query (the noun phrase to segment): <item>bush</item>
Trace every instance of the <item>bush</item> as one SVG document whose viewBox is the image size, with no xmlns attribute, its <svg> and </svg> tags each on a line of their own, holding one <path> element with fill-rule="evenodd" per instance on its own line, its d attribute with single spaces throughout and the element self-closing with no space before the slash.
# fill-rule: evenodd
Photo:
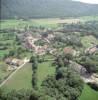
<svg viewBox="0 0 98 100">
<path fill-rule="evenodd" d="M 89 86 L 93 89 L 97 91 L 98 91 L 98 84 L 94 83 L 88 83 Z"/>
</svg>

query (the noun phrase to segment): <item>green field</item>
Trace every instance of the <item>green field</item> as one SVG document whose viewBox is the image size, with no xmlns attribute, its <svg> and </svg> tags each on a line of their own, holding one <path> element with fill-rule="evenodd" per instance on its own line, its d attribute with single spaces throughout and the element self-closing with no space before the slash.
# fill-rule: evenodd
<svg viewBox="0 0 98 100">
<path fill-rule="evenodd" d="M 5 50 L 0 50 L 0 57 L 2 57 L 9 52 Z"/>
<path fill-rule="evenodd" d="M 14 75 L 3 87 L 10 91 L 10 90 L 14 89 L 18 90 L 23 88 L 26 89 L 31 89 L 32 87 L 31 80 L 32 82 L 32 65 L 29 63 L 27 64 Z M 55 68 L 53 67 L 51 67 L 51 62 L 46 62 L 39 64 L 38 69 L 38 85 L 39 87 L 41 83 L 47 76 L 48 75 L 53 74 L 55 72 Z"/>
<path fill-rule="evenodd" d="M 98 100 L 98 92 L 97 92 L 92 89 L 87 85 L 85 85 L 84 89 L 80 98 L 80 100 Z"/>
<path fill-rule="evenodd" d="M 80 20 L 87 21 L 95 21 L 93 20 L 98 21 L 98 15 L 94 16 L 84 16 L 79 18 Z"/>
<path fill-rule="evenodd" d="M 20 20 L 13 19 L 9 20 L 5 20 L 1 21 L 1 29 L 16 29 L 14 28 L 18 29 L 22 29 L 26 26 L 28 25 L 29 26 L 39 27 L 40 26 L 47 28 L 50 28 L 48 27 L 53 28 L 57 28 L 60 23 L 76 23 L 83 20 L 80 20 L 83 18 L 79 18 L 75 19 L 76 18 L 62 19 L 64 20 L 57 18 L 48 18 L 46 19 L 34 19 L 24 20 L 20 19 Z"/>
<path fill-rule="evenodd" d="M 90 35 L 91 36 L 86 36 L 82 37 L 81 41 L 84 47 L 86 48 L 90 47 L 94 44 L 98 44 L 98 41 L 94 36 Z"/>
<path fill-rule="evenodd" d="M 1 60 L 0 65 L 0 79 L 1 81 L 7 76 L 12 72 L 7 72 L 6 70 L 8 66 L 3 62 Z"/>
<path fill-rule="evenodd" d="M 55 28 L 58 26 L 56 22 L 57 21 L 57 19 L 54 23 L 52 19 L 51 20 L 47 19 L 48 20 L 44 19 L 36 19 L 38 20 L 34 19 L 31 19 L 26 21 L 22 20 L 16 20 L 12 19 L 14 20 L 7 20 L 1 21 L 1 29 L 22 29 L 26 26 L 30 26 L 39 27 L 40 26 L 48 28 L 48 27 Z"/>
<path fill-rule="evenodd" d="M 58 24 L 61 23 L 76 23 L 80 21 L 84 22 L 87 21 L 95 21 L 93 20 L 98 21 L 98 16 L 97 15 L 95 16 L 87 16 L 74 18 L 70 17 L 72 18 L 59 19 L 61 18 L 53 18 L 39 19 L 31 19 L 27 20 L 19 19 L 20 20 L 13 19 L 7 20 L 3 20 L 0 22 L 1 24 L 1 29 L 16 29 L 14 28 L 18 29 L 22 29 L 26 26 L 28 25 L 29 26 L 39 27 L 40 26 L 48 28 L 51 27 L 49 28 L 54 28 L 58 27 Z"/>
</svg>

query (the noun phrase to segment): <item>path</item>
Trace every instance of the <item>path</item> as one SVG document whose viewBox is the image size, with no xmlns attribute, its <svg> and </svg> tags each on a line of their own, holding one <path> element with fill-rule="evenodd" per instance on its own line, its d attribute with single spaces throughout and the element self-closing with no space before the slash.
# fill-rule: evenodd
<svg viewBox="0 0 98 100">
<path fill-rule="evenodd" d="M 17 68 L 14 72 L 11 73 L 8 78 L 3 81 L 0 85 L 1 88 L 13 75 L 25 65 L 29 60 L 25 60 L 23 64 Z"/>
</svg>

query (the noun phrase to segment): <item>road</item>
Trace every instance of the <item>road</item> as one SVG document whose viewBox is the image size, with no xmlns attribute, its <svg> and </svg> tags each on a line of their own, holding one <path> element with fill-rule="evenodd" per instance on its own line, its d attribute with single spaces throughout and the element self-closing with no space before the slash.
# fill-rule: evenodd
<svg viewBox="0 0 98 100">
<path fill-rule="evenodd" d="M 24 60 L 26 61 L 13 72 L 10 74 L 8 78 L 3 81 L 0 85 L 1 88 L 13 75 L 25 65 L 28 61 L 29 60 Z"/>
</svg>

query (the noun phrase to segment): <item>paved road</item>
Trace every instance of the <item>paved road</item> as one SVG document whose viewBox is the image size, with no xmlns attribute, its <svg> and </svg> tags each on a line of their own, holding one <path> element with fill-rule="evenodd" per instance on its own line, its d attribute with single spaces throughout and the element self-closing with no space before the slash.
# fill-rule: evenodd
<svg viewBox="0 0 98 100">
<path fill-rule="evenodd" d="M 8 78 L 3 81 L 0 85 L 1 88 L 13 75 L 25 65 L 28 61 L 28 60 L 23 63 L 25 64 L 23 64 L 16 69 L 15 71 L 10 74 Z"/>
</svg>

